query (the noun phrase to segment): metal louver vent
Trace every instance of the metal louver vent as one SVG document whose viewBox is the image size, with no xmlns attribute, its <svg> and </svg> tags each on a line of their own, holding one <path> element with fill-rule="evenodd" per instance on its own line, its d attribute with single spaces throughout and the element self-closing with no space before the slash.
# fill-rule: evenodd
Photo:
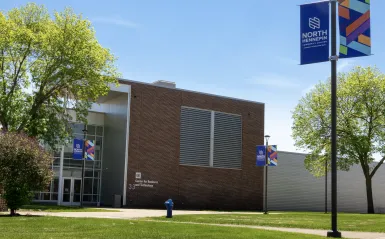
<svg viewBox="0 0 385 239">
<path fill-rule="evenodd" d="M 205 166 L 209 166 L 210 150 L 210 144 L 211 112 L 206 110 L 202 110 L 184 107 L 182 107 L 181 110 L 180 140 L 180 165 Z"/>
<path fill-rule="evenodd" d="M 232 168 L 236 169 L 241 168 L 242 158 L 242 123 L 241 116 L 237 115 L 215 112 L 214 135 L 214 153 L 213 166 L 219 168 Z"/>
</svg>

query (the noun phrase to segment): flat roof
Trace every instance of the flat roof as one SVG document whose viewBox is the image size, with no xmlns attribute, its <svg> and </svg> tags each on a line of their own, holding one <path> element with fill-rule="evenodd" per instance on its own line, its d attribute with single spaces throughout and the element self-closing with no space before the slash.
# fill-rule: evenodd
<svg viewBox="0 0 385 239">
<path fill-rule="evenodd" d="M 156 87 L 165 88 L 173 90 L 175 90 L 187 92 L 194 93 L 211 96 L 228 99 L 245 102 L 265 105 L 265 103 L 261 102 L 254 101 L 242 99 L 231 97 L 213 94 L 195 91 L 178 88 L 172 88 L 164 86 L 156 85 L 152 83 L 142 82 L 130 80 L 126 79 L 118 78 L 119 83 L 126 84 L 130 83 L 130 82 L 138 84 L 148 85 Z"/>
</svg>

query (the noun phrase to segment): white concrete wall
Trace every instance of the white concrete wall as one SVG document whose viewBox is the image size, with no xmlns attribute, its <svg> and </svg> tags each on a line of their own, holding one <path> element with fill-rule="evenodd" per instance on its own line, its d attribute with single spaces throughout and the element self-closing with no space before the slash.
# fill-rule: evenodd
<svg viewBox="0 0 385 239">
<path fill-rule="evenodd" d="M 104 115 L 103 113 L 95 112 L 89 112 L 87 118 L 88 124 L 91 125 L 98 125 L 103 126 L 104 124 Z M 68 112 L 71 116 L 72 118 L 72 122 L 77 122 L 76 115 L 75 111 L 70 109 L 69 108 Z"/>
<path fill-rule="evenodd" d="M 277 167 L 269 167 L 268 180 L 268 209 L 273 210 L 302 211 L 324 211 L 325 206 L 325 177 L 320 178 L 316 178 L 307 171 L 304 166 L 304 160 L 306 155 L 286 152 L 279 152 L 279 162 Z M 357 212 L 364 213 L 367 211 L 365 179 L 360 166 L 356 165 L 348 172 L 339 171 L 337 176 L 338 182 L 338 210 L 342 212 Z M 377 172 L 373 179 L 373 188 L 375 211 L 385 213 L 385 165 L 383 165 Z M 330 212 L 331 186 L 330 172 L 328 175 L 328 209 Z"/>
</svg>

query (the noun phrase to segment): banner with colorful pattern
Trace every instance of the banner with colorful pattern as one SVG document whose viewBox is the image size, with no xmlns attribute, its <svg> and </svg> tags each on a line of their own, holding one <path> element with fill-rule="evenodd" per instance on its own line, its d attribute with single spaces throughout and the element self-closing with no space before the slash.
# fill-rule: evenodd
<svg viewBox="0 0 385 239">
<path fill-rule="evenodd" d="M 277 149 L 277 145 L 269 145 L 267 150 L 268 160 L 268 165 L 271 166 L 277 166 L 278 164 L 278 158 Z"/>
<path fill-rule="evenodd" d="M 340 45 L 339 58 L 349 58 L 356 57 L 367 56 L 371 55 L 371 40 L 370 17 L 370 0 L 338 0 L 339 4 L 339 16 L 340 38 Z"/>
<path fill-rule="evenodd" d="M 88 160 L 94 160 L 95 147 L 94 142 L 93 140 L 86 140 L 85 143 L 85 159 Z"/>
</svg>

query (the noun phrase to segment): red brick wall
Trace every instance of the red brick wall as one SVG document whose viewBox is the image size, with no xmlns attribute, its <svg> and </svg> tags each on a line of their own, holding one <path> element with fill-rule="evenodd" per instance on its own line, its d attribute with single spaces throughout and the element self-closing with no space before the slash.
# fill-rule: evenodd
<svg viewBox="0 0 385 239">
<path fill-rule="evenodd" d="M 164 208 L 163 202 L 170 196 L 174 199 L 176 208 L 219 209 L 263 209 L 263 169 L 255 167 L 255 146 L 264 143 L 264 105 L 202 94 L 130 82 L 132 87 L 130 129 L 127 193 L 127 207 L 157 207 Z M 186 166 L 179 166 L 180 115 L 181 106 L 186 106 L 242 115 L 242 125 L 243 129 L 242 138 L 242 170 Z M 131 185 L 135 183 L 135 172 L 141 172 L 143 180 L 154 180 L 159 182 L 153 188 L 137 187 L 133 190 Z"/>
</svg>

